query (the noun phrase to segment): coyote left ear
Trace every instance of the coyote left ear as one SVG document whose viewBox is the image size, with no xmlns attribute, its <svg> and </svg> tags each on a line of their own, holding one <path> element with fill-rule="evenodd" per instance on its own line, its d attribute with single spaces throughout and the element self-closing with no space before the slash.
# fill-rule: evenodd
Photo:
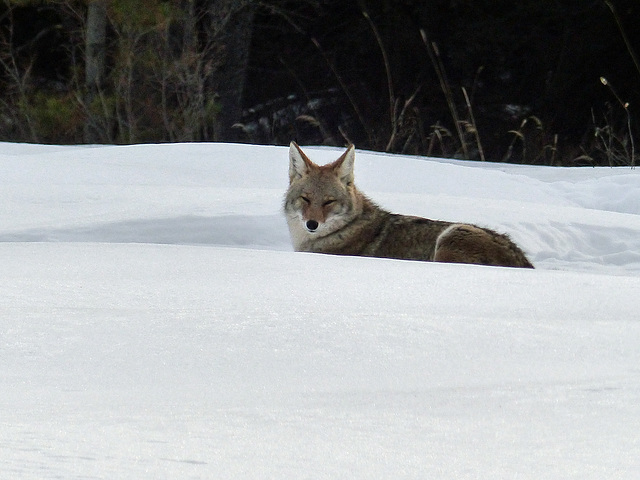
<svg viewBox="0 0 640 480">
<path fill-rule="evenodd" d="M 354 171 L 355 151 L 354 144 L 350 144 L 344 154 L 334 162 L 334 169 L 337 173 L 341 181 L 346 185 L 352 184 L 354 181 Z"/>
<path fill-rule="evenodd" d="M 315 165 L 304 153 L 296 142 L 290 142 L 289 159 L 290 157 L 289 173 L 290 183 L 297 178 L 300 178 L 308 174 L 309 172 Z"/>
</svg>

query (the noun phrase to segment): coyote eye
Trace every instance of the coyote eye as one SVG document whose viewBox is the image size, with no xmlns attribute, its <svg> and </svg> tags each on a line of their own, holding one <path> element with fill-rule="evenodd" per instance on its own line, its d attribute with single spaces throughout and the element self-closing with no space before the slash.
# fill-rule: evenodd
<svg viewBox="0 0 640 480">
<path fill-rule="evenodd" d="M 334 203 L 336 201 L 333 199 L 328 199 L 330 200 L 326 200 L 323 204 L 323 206 L 328 206 Z"/>
<path fill-rule="evenodd" d="M 311 203 L 309 198 L 305 196 L 301 196 L 300 198 L 306 203 L 309 204 Z"/>
</svg>

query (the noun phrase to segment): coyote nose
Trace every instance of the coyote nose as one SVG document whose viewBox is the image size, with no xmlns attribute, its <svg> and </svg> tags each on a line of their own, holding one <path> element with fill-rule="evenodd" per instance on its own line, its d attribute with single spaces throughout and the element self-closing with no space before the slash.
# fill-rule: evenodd
<svg viewBox="0 0 640 480">
<path fill-rule="evenodd" d="M 318 227 L 319 225 L 317 221 L 313 220 L 308 220 L 306 223 L 306 227 L 310 232 L 314 232 Z"/>
</svg>

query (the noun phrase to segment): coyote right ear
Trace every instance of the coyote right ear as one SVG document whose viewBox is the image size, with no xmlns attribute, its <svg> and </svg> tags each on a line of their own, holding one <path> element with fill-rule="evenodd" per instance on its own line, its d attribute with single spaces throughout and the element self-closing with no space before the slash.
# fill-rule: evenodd
<svg viewBox="0 0 640 480">
<path fill-rule="evenodd" d="M 310 170 L 316 166 L 303 152 L 296 142 L 292 141 L 290 144 L 289 156 L 290 160 L 289 171 L 289 175 L 290 183 L 297 178 L 300 178 L 308 174 Z"/>
</svg>

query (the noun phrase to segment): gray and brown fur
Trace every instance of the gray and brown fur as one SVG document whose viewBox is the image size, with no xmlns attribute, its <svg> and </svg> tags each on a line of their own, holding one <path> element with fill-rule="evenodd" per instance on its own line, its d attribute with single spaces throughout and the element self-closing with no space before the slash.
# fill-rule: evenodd
<svg viewBox="0 0 640 480">
<path fill-rule="evenodd" d="M 286 195 L 284 209 L 295 251 L 414 260 L 529 268 L 534 268 L 522 250 L 506 235 L 484 228 L 469 224 L 448 222 L 391 213 L 379 207 L 355 187 L 353 170 L 355 153 L 352 145 L 335 162 L 319 167 L 307 157 L 296 143 L 292 142 L 290 146 L 289 188 Z"/>
</svg>

